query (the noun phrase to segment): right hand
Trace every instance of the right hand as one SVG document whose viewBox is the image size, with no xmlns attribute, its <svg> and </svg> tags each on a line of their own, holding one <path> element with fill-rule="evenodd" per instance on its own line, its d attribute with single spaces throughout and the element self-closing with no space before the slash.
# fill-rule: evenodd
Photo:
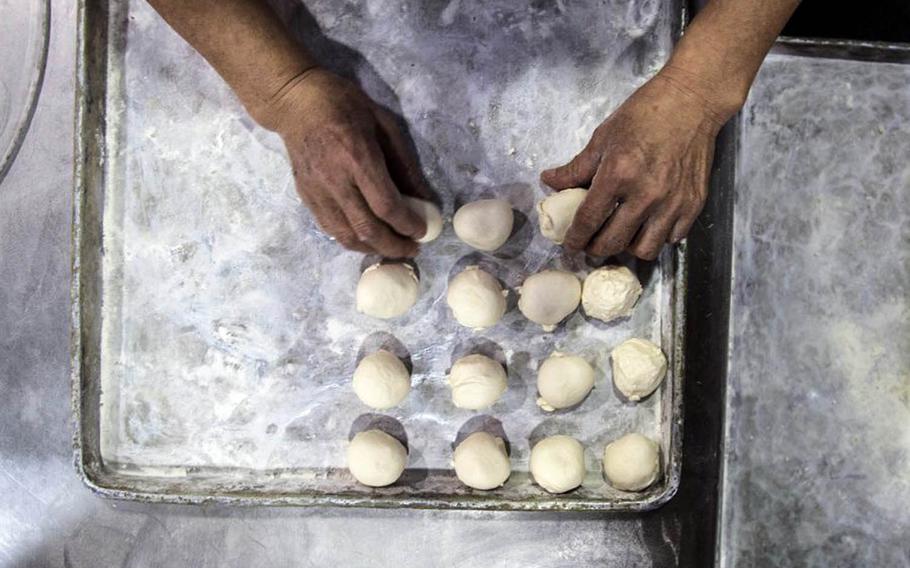
<svg viewBox="0 0 910 568">
<path fill-rule="evenodd" d="M 284 140 L 292 166 L 298 193 L 324 231 L 348 249 L 394 258 L 413 257 L 419 252 L 416 240 L 426 233 L 426 223 L 405 204 L 402 194 L 429 199 L 428 189 L 417 162 L 391 113 L 380 107 L 351 82 L 320 68 L 314 68 L 300 75 L 280 92 L 257 117 L 260 123 L 280 134 Z"/>
</svg>

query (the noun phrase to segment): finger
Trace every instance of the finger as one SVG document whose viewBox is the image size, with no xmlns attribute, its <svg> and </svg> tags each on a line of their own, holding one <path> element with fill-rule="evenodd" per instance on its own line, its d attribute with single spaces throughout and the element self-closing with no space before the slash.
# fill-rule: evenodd
<svg viewBox="0 0 910 568">
<path fill-rule="evenodd" d="M 418 251 L 418 244 L 410 239 L 397 234 L 374 214 L 357 188 L 351 186 L 339 195 L 339 204 L 351 228 L 359 241 L 385 257 L 394 258 L 414 257 Z"/>
<path fill-rule="evenodd" d="M 413 239 L 421 238 L 427 230 L 425 221 L 412 209 L 403 202 L 401 194 L 391 178 L 383 154 L 377 142 L 370 142 L 364 154 L 366 160 L 354 168 L 354 180 L 370 209 L 374 215 L 383 221 L 397 233 Z"/>
<path fill-rule="evenodd" d="M 546 170 L 541 173 L 541 180 L 547 185 L 555 189 L 564 189 L 581 186 L 586 187 L 595 175 L 600 161 L 600 154 L 592 149 L 590 141 L 587 146 L 569 162 L 562 166 Z"/>
<path fill-rule="evenodd" d="M 320 225 L 326 233 L 330 235 L 340 244 L 347 249 L 368 254 L 377 252 L 366 243 L 360 241 L 348 221 L 343 212 L 334 203 L 318 208 L 318 212 L 314 212 Z"/>
<path fill-rule="evenodd" d="M 674 244 L 679 242 L 686 237 L 695 221 L 701 212 L 703 205 L 702 203 L 690 205 L 684 208 L 680 216 L 676 221 L 670 234 L 669 242 Z"/>
<path fill-rule="evenodd" d="M 369 253 L 375 252 L 368 246 L 358 240 L 344 215 L 333 201 L 321 199 L 314 195 L 301 191 L 298 185 L 298 192 L 301 199 L 310 211 L 322 231 L 340 243 L 343 247 L 360 252 Z M 324 191 L 316 193 L 320 195 L 326 195 L 330 193 Z"/>
<path fill-rule="evenodd" d="M 412 196 L 431 201 L 433 197 L 412 147 L 391 113 L 380 108 L 375 114 L 380 128 L 379 142 L 386 159 L 386 163 L 392 179 L 403 194 Z"/>
<path fill-rule="evenodd" d="M 614 211 L 618 200 L 618 186 L 607 176 L 598 171 L 592 181 L 590 190 L 577 211 L 564 239 L 564 246 L 571 250 L 584 250 L 594 236 Z"/>
<path fill-rule="evenodd" d="M 648 203 L 642 200 L 630 200 L 619 205 L 609 219 L 593 239 L 586 249 L 590 255 L 599 257 L 612 256 L 626 249 L 641 226 L 648 211 Z"/>
<path fill-rule="evenodd" d="M 627 250 L 642 260 L 652 260 L 656 259 L 664 245 L 667 241 L 674 223 L 678 217 L 674 208 L 666 207 L 646 219 L 639 232 Z"/>
</svg>

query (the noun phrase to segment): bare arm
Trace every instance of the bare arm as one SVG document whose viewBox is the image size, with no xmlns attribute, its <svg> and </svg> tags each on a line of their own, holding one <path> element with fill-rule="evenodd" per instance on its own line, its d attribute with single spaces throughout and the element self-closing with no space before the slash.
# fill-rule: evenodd
<svg viewBox="0 0 910 568">
<path fill-rule="evenodd" d="M 295 43 L 264 0 L 148 0 L 161 16 L 217 70 L 259 124 L 282 135 L 292 165 L 298 192 L 324 230 L 348 248 L 393 257 L 413 256 L 417 251 L 415 239 L 425 234 L 425 223 L 402 202 L 401 193 L 427 198 L 426 184 L 392 115 L 376 104 L 353 84 L 321 68 L 303 48 Z"/>
<path fill-rule="evenodd" d="M 704 205 L 716 135 L 725 122 L 740 109 L 764 57 L 795 8 L 799 0 L 712 0 L 694 19 L 665 67 L 631 96 L 596 129 L 586 147 L 566 165 L 542 172 L 542 181 L 557 190 L 580 186 L 590 189 L 569 230 L 564 244 L 571 249 L 584 250 L 595 256 L 609 256 L 627 250 L 644 259 L 654 259 L 666 242 L 678 242 L 687 234 Z"/>
</svg>

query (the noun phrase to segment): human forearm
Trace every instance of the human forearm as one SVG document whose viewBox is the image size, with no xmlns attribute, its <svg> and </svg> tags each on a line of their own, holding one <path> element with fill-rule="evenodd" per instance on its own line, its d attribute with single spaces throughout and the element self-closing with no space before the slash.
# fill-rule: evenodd
<svg viewBox="0 0 910 568">
<path fill-rule="evenodd" d="M 706 101 L 721 123 L 737 112 L 744 102 L 749 89 L 763 60 L 776 38 L 798 4 L 800 0 L 712 0 L 693 20 L 661 74 L 685 88 L 692 89 Z"/>
<path fill-rule="evenodd" d="M 169 25 L 199 52 L 232 88 L 252 116 L 266 128 L 276 129 L 279 118 L 272 109 L 285 92 L 292 88 L 317 63 L 289 35 L 265 0 L 148 0 Z"/>
</svg>

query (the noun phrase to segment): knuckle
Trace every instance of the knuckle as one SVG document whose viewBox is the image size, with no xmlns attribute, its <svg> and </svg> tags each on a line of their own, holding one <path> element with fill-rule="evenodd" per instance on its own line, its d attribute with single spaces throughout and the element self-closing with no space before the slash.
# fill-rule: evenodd
<svg viewBox="0 0 910 568">
<path fill-rule="evenodd" d="M 663 201 L 666 195 L 666 192 L 662 186 L 652 185 L 648 185 L 640 190 L 639 195 L 643 202 L 650 205 Z"/>
<path fill-rule="evenodd" d="M 360 143 L 360 138 L 359 133 L 352 128 L 347 126 L 339 126 L 331 129 L 325 133 L 327 150 L 337 156 L 350 159 L 357 157 Z"/>
<path fill-rule="evenodd" d="M 703 208 L 704 204 L 704 198 L 698 198 L 684 205 L 683 211 L 688 215 L 694 217 L 698 216 L 701 212 Z"/>
<path fill-rule="evenodd" d="M 585 208 L 579 208 L 573 220 L 573 224 L 582 229 L 590 229 L 598 225 L 601 220 L 602 222 L 602 213 L 598 211 L 593 207 L 589 207 Z"/>
<path fill-rule="evenodd" d="M 360 221 L 353 224 L 352 228 L 359 241 L 364 242 L 377 238 L 378 234 L 378 229 L 375 224 L 365 221 Z"/>
<path fill-rule="evenodd" d="M 627 182 L 634 180 L 639 177 L 641 170 L 639 160 L 633 156 L 627 153 L 620 153 L 615 155 L 610 159 L 609 166 L 609 172 L 611 176 L 618 181 Z"/>
<path fill-rule="evenodd" d="M 334 232 L 335 239 L 340 243 L 347 248 L 351 248 L 359 244 L 359 242 L 355 234 L 351 231 L 347 229 L 336 229 Z"/>
<path fill-rule="evenodd" d="M 387 196 L 381 196 L 375 200 L 375 213 L 382 218 L 389 218 L 394 216 L 401 211 L 401 204 L 399 199 Z"/>
</svg>

